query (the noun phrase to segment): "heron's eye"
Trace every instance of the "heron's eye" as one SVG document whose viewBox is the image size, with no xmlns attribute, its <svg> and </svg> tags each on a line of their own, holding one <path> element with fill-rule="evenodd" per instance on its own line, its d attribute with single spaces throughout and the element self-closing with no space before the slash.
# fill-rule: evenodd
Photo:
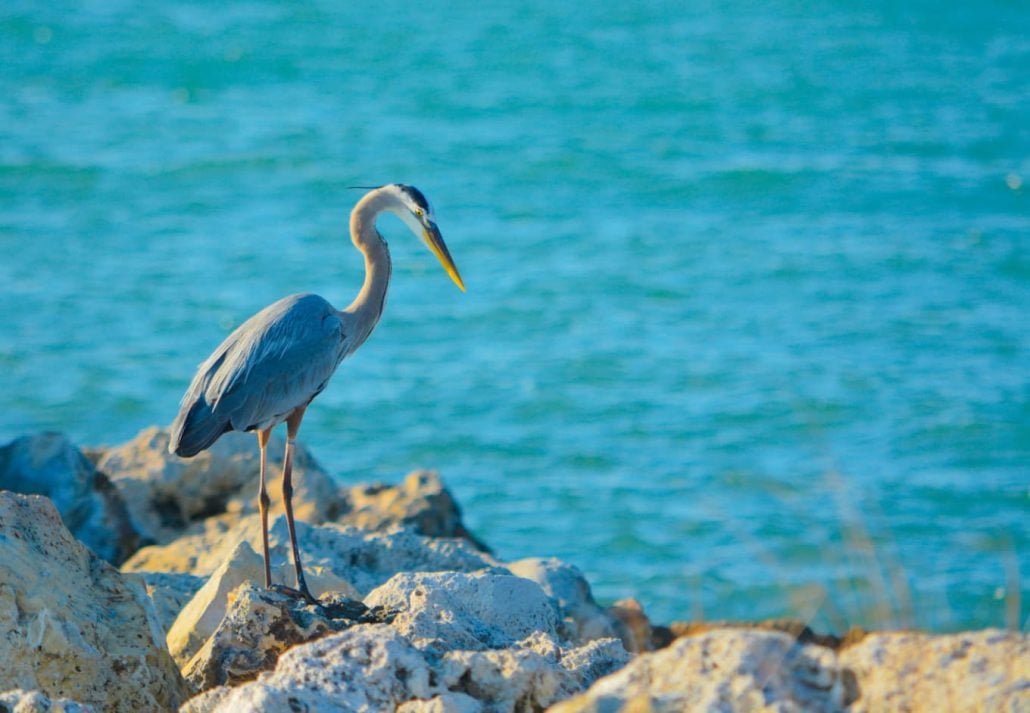
<svg viewBox="0 0 1030 713">
<path fill-rule="evenodd" d="M 422 218 L 424 214 L 423 210 L 419 208 L 415 208 L 415 214 L 418 218 Z"/>
</svg>

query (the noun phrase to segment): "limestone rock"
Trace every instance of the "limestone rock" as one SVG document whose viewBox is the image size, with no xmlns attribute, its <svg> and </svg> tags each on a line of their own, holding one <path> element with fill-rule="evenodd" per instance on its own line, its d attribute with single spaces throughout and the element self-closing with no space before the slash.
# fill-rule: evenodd
<svg viewBox="0 0 1030 713">
<path fill-rule="evenodd" d="M 274 671 L 233 689 L 216 688 L 190 701 L 182 710 L 192 713 L 263 711 L 269 713 L 296 711 L 364 711 L 397 710 L 409 713 L 490 711 L 496 713 L 538 710 L 564 696 L 581 689 L 600 673 L 622 665 L 627 655 L 617 641 L 594 642 L 578 649 L 564 650 L 543 634 L 536 634 L 507 648 L 449 652 L 439 658 L 412 645 L 395 627 L 382 624 L 359 624 L 339 633 L 291 649 L 281 656 Z"/>
<path fill-rule="evenodd" d="M 470 574 L 455 572 L 401 572 L 365 597 L 366 605 L 398 612 L 392 625 L 419 648 L 438 654 L 453 650 L 477 650 L 506 647 L 538 632 L 557 640 L 558 615 L 552 603 L 535 582 L 508 574 L 482 572 Z"/>
<path fill-rule="evenodd" d="M 852 672 L 856 680 L 858 697 L 849 712 L 901 711 L 1030 711 L 1030 634 L 988 629 L 980 631 L 943 635 L 900 632 L 869 634 L 860 643 L 843 649 L 839 655 L 841 667 Z"/>
<path fill-rule="evenodd" d="M 630 657 L 616 639 L 592 642 L 584 647 L 564 649 L 538 632 L 514 647 L 481 651 L 450 651 L 442 658 L 440 680 L 451 692 L 460 692 L 483 703 L 492 711 L 530 711 L 541 710 L 585 689 L 596 680 L 622 667 Z"/>
<path fill-rule="evenodd" d="M 96 708 L 64 698 L 52 699 L 40 691 L 27 691 L 17 689 L 0 693 L 0 712 L 5 713 L 96 713 Z"/>
<path fill-rule="evenodd" d="M 230 594 L 228 611 L 213 633 L 183 669 L 183 673 L 194 689 L 200 691 L 223 685 L 235 685 L 255 678 L 259 672 L 272 669 L 282 652 L 297 644 L 315 639 L 328 633 L 337 632 L 359 623 L 372 623 L 390 617 L 386 612 L 370 610 L 359 601 L 349 600 L 336 595 L 316 606 L 246 582 Z"/>
<path fill-rule="evenodd" d="M 623 666 L 630 657 L 615 638 L 593 642 L 584 647 L 565 648 L 559 641 L 560 618 L 553 601 L 531 580 L 494 571 L 472 572 L 400 573 L 365 597 L 366 604 L 397 612 L 390 624 L 434 663 L 435 677 L 448 692 L 463 694 L 482 703 L 491 711 L 539 710 L 586 688 L 595 680 Z"/>
<path fill-rule="evenodd" d="M 553 707 L 553 713 L 644 710 L 649 711 L 709 710 L 730 711 L 818 711 L 935 713 L 939 711 L 1030 711 L 1030 634 L 992 630 L 943 635 L 896 632 L 868 634 L 856 645 L 843 645 L 839 651 L 819 645 L 799 643 L 796 632 L 788 634 L 751 628 L 722 628 L 679 638 L 667 649 L 639 656 L 622 670 L 598 681 L 584 694 Z"/>
<path fill-rule="evenodd" d="M 464 693 L 449 692 L 434 697 L 428 700 L 414 699 L 398 706 L 396 713 L 481 713 L 484 709 L 483 703 Z"/>
<path fill-rule="evenodd" d="M 0 488 L 26 494 L 45 495 L 54 503 L 68 529 L 100 557 L 115 564 L 122 562 L 139 546 L 140 538 L 130 520 L 124 499 L 103 473 L 99 472 L 85 456 L 61 434 L 44 433 L 38 435 L 19 438 L 0 448 Z"/>
<path fill-rule="evenodd" d="M 351 584 L 362 596 L 402 571 L 470 571 L 499 566 L 497 562 L 462 539 L 428 538 L 404 529 L 385 532 L 368 532 L 330 523 L 318 526 L 297 522 L 298 541 L 305 570 L 310 586 L 317 575 L 334 576 Z M 246 541 L 255 552 L 261 549 L 260 521 L 256 515 L 243 518 L 231 528 L 221 523 L 212 523 L 201 533 L 186 536 L 168 545 L 142 548 L 122 566 L 123 571 L 155 571 L 190 572 L 199 576 L 208 576 L 225 561 L 240 542 Z M 283 581 L 292 584 L 292 566 L 285 518 L 281 517 L 270 526 L 270 555 L 275 567 L 289 567 Z"/>
<path fill-rule="evenodd" d="M 618 637 L 619 633 L 614 621 L 594 600 L 588 583 L 578 568 L 554 558 L 528 558 L 505 565 L 512 573 L 535 582 L 556 602 L 563 618 L 561 633 L 563 639 L 579 644 L 583 644 L 598 639 Z"/>
<path fill-rule="evenodd" d="M 852 677 L 839 666 L 833 651 L 819 646 L 799 644 L 791 637 L 782 633 L 724 629 L 679 639 L 661 651 L 640 655 L 623 669 L 597 681 L 586 693 L 558 704 L 551 709 L 552 713 L 569 713 L 611 711 L 644 711 L 667 712 L 688 710 L 778 712 L 803 711 L 822 712 L 839 711 L 854 700 L 855 692 Z"/>
<path fill-rule="evenodd" d="M 167 430 L 151 427 L 143 431 L 129 442 L 107 450 L 99 459 L 98 468 L 108 475 L 124 496 L 137 530 L 154 542 L 166 543 L 178 537 L 193 524 L 224 513 L 238 515 L 257 511 L 257 494 L 259 479 L 259 452 L 254 434 L 231 432 L 224 435 L 209 449 L 190 459 L 181 459 L 167 452 L 169 437 Z M 318 465 L 304 447 L 298 444 L 294 462 L 294 511 L 298 519 L 317 523 L 335 518 L 347 505 L 333 481 Z M 273 437 L 268 445 L 270 494 L 273 515 L 282 511 L 281 494 L 278 486 L 285 444 L 281 438 Z"/>
<path fill-rule="evenodd" d="M 0 679 L 4 685 L 72 699 L 106 711 L 174 710 L 186 696 L 186 686 L 163 644 L 161 632 L 142 587 L 126 579 L 72 537 L 49 499 L 0 491 Z"/>
<path fill-rule="evenodd" d="M 478 540 L 465 527 L 462 521 L 460 508 L 435 471 L 421 470 L 409 473 L 400 485 L 392 486 L 379 483 L 355 486 L 348 491 L 349 510 L 336 520 L 341 524 L 350 525 L 367 530 L 385 530 L 397 525 L 402 525 L 422 535 L 433 537 L 459 537 L 469 540 L 478 549 L 489 552 L 489 548 Z"/>
<path fill-rule="evenodd" d="M 138 581 L 143 585 L 153 605 L 158 622 L 164 632 L 168 631 L 186 603 L 190 601 L 205 582 L 202 578 L 186 573 L 142 572 L 144 573 L 125 573 L 127 579 Z"/>
<path fill-rule="evenodd" d="M 441 692 L 431 681 L 431 668 L 425 657 L 395 630 L 386 624 L 357 625 L 343 632 L 292 648 L 280 657 L 274 671 L 228 691 L 219 690 L 190 702 L 188 709 L 191 713 L 244 713 L 250 711 L 280 712 L 305 711 L 324 713 L 353 713 L 357 711 L 388 711 L 411 699 L 429 699 Z"/>
<path fill-rule="evenodd" d="M 264 584 L 263 558 L 255 553 L 247 541 L 238 542 L 233 551 L 183 608 L 168 631 L 167 642 L 169 650 L 180 666 L 190 660 L 221 623 L 228 609 L 229 594 L 245 582 Z M 357 598 L 359 594 L 348 583 L 315 566 L 308 573 L 309 588 L 316 597 L 331 591 L 352 599 Z M 293 568 L 291 564 L 282 561 L 274 571 L 275 578 L 280 582 L 284 581 L 286 571 L 292 576 Z"/>
</svg>

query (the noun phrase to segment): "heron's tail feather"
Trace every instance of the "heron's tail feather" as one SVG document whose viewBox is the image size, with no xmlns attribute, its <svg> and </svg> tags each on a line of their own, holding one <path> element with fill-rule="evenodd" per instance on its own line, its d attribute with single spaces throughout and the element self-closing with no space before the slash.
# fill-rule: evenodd
<svg viewBox="0 0 1030 713">
<path fill-rule="evenodd" d="M 171 436 L 168 448 L 169 452 L 182 457 L 192 457 L 211 446 L 220 436 L 233 429 L 227 419 L 214 413 L 202 395 L 189 406 L 184 405 L 171 426 Z"/>
</svg>

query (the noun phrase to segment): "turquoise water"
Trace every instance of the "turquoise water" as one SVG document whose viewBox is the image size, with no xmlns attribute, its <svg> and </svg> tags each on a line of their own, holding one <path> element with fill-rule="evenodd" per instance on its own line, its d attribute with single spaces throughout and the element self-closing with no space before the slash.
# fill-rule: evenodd
<svg viewBox="0 0 1030 713">
<path fill-rule="evenodd" d="M 655 619 L 799 615 L 826 627 L 914 623 L 940 630 L 1027 621 L 1030 603 L 1030 7 L 1023 3 L 836 3 L 448 4 L 289 2 L 44 3 L 6 0 L 0 20 L 0 441 L 44 429 L 63 430 L 80 444 L 119 443 L 149 424 L 170 422 L 194 368 L 231 328 L 280 295 L 314 290 L 343 307 L 361 282 L 361 262 L 344 234 L 357 183 L 412 182 L 428 195 L 469 290 L 463 296 L 398 222 L 383 222 L 395 257 L 394 285 L 380 328 L 309 410 L 301 437 L 341 483 L 397 478 L 414 467 L 438 468 L 464 506 L 468 525 L 507 559 L 554 554 L 582 567 L 602 601 L 636 595 Z"/>
</svg>

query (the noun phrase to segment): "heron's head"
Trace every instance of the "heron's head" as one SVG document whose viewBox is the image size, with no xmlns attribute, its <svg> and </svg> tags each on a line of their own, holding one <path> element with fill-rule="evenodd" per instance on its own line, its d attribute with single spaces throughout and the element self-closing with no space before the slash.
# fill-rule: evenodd
<svg viewBox="0 0 1030 713">
<path fill-rule="evenodd" d="M 413 186 L 401 184 L 390 184 L 381 189 L 392 194 L 395 199 L 392 210 L 438 259 L 450 277 L 461 290 L 466 291 L 463 282 L 439 230 L 436 224 L 432 208 L 422 192 Z"/>
</svg>

